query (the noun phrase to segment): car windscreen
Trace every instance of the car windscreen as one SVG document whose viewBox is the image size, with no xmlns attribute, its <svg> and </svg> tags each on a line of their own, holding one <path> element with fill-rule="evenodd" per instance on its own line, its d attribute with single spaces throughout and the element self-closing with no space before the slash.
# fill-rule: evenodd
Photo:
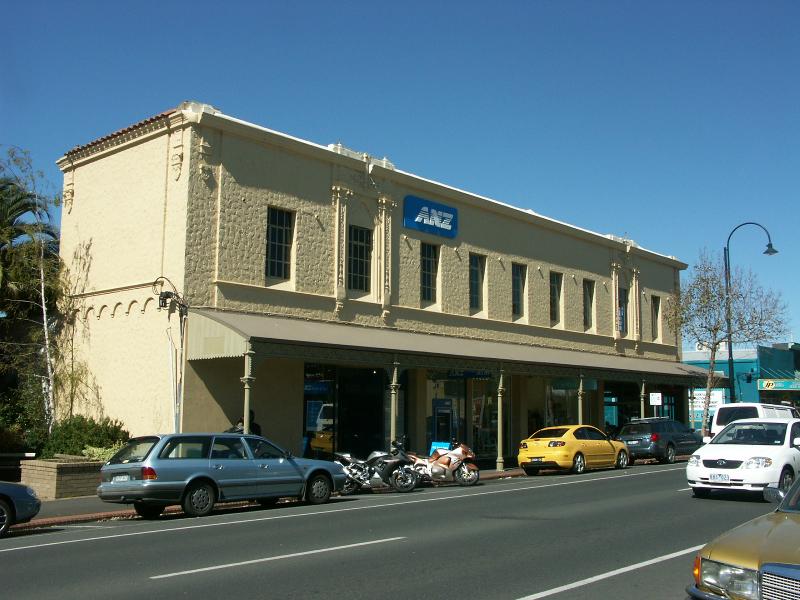
<svg viewBox="0 0 800 600">
<path fill-rule="evenodd" d="M 628 424 L 622 427 L 619 433 L 620 436 L 627 435 L 639 435 L 650 434 L 652 425 L 644 423 L 637 424 Z"/>
<path fill-rule="evenodd" d="M 109 460 L 109 464 L 124 464 L 143 461 L 155 444 L 159 441 L 159 437 L 147 437 L 135 438 L 129 441 Z"/>
<path fill-rule="evenodd" d="M 721 407 L 718 409 L 716 423 L 719 425 L 726 425 L 734 421 L 743 419 L 758 418 L 757 407 Z"/>
<path fill-rule="evenodd" d="M 787 427 L 786 423 L 750 422 L 744 421 L 730 424 L 716 436 L 711 441 L 712 444 L 731 444 L 750 445 L 769 446 L 782 445 L 785 438 Z"/>
<path fill-rule="evenodd" d="M 567 432 L 567 428 L 552 428 L 548 429 L 543 429 L 536 432 L 529 437 L 531 438 L 560 438 Z"/>
</svg>

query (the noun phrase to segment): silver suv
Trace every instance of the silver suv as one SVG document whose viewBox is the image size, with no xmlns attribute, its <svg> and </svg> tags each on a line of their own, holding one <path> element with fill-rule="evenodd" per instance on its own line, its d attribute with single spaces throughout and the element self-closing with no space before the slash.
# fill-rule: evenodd
<svg viewBox="0 0 800 600">
<path fill-rule="evenodd" d="M 698 448 L 703 445 L 702 437 L 700 433 L 690 429 L 682 423 L 668 418 L 655 417 L 651 418 L 634 419 L 620 429 L 617 438 L 626 443 L 630 456 L 630 464 L 639 459 L 655 458 L 663 463 L 674 463 L 676 455 L 690 455 Z"/>
<path fill-rule="evenodd" d="M 139 437 L 131 440 L 102 467 L 97 494 L 103 501 L 133 505 L 137 513 L 144 518 L 157 518 L 168 504 L 180 504 L 187 515 L 202 516 L 209 514 L 217 501 L 244 500 L 257 500 L 263 505 L 274 504 L 278 498 L 292 496 L 315 504 L 327 502 L 332 492 L 342 490 L 346 476 L 339 463 L 295 457 L 264 438 L 254 435 L 202 433 L 188 433 Z"/>
</svg>

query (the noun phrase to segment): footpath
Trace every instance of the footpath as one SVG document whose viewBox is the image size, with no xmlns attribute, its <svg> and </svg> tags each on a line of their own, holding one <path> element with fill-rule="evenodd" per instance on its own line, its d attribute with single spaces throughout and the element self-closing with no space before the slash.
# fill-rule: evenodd
<svg viewBox="0 0 800 600">
<path fill-rule="evenodd" d="M 15 531 L 105 520 L 116 518 L 120 519 L 139 518 L 133 509 L 128 505 L 108 503 L 101 500 L 96 496 L 87 496 L 83 497 L 43 501 L 38 516 L 28 523 L 12 526 L 11 530 Z M 524 476 L 524 472 L 519 468 L 511 468 L 500 471 L 496 470 L 481 470 L 480 475 L 481 481 Z M 250 503 L 236 502 L 238 503 L 221 503 L 215 510 L 230 508 L 240 508 Z M 182 512 L 179 506 L 171 506 L 166 509 L 166 514 Z"/>
</svg>

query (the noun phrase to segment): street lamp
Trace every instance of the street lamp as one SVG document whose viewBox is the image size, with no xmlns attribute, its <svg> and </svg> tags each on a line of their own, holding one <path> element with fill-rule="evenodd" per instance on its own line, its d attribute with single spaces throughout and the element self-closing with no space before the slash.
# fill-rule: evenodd
<svg viewBox="0 0 800 600">
<path fill-rule="evenodd" d="M 732 341 L 731 308 L 730 281 L 730 255 L 729 246 L 731 237 L 735 231 L 746 225 L 754 225 L 759 227 L 766 233 L 768 240 L 767 246 L 763 254 L 770 256 L 779 252 L 773 247 L 770 234 L 766 228 L 760 224 L 755 222 L 745 222 L 735 227 L 728 236 L 724 250 L 724 263 L 726 306 L 727 341 L 728 357 L 729 396 L 731 402 L 736 402 L 736 397 Z"/>
</svg>

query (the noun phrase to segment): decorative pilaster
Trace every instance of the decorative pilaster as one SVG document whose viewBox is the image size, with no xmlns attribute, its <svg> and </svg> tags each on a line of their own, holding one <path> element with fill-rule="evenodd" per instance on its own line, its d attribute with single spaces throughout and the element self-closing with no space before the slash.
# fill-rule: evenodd
<svg viewBox="0 0 800 600">
<path fill-rule="evenodd" d="M 612 321 L 613 325 L 613 338 L 615 341 L 620 339 L 620 309 L 619 286 L 619 273 L 622 266 L 619 262 L 611 262 L 611 279 L 613 306 L 613 317 Z"/>
<path fill-rule="evenodd" d="M 381 297 L 382 315 L 385 321 L 389 318 L 391 302 L 392 262 L 392 249 L 391 245 L 392 235 L 392 213 L 396 204 L 388 195 L 380 195 L 378 199 L 379 219 L 379 225 L 381 229 L 381 243 L 380 254 L 382 282 Z"/>
<path fill-rule="evenodd" d="M 346 240 L 347 218 L 347 203 L 353 196 L 353 192 L 349 189 L 342 186 L 332 186 L 332 206 L 335 212 L 335 271 L 334 275 L 336 304 L 335 313 L 338 318 L 343 306 L 343 302 L 346 296 Z"/>
<path fill-rule="evenodd" d="M 641 328 L 642 314 L 641 309 L 640 272 L 640 268 L 632 268 L 632 282 L 631 286 L 632 290 L 631 294 L 632 296 L 633 306 L 631 307 L 633 316 L 632 323 L 634 338 L 638 344 L 642 339 Z"/>
<path fill-rule="evenodd" d="M 68 214 L 71 213 L 74 197 L 74 169 L 70 169 L 64 172 L 63 205 Z"/>
</svg>

